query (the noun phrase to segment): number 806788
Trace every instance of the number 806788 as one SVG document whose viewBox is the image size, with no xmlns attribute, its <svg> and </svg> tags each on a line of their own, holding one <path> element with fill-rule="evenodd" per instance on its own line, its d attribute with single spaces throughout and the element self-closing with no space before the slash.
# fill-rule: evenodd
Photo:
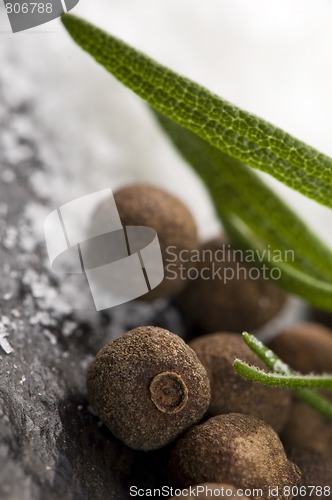
<svg viewBox="0 0 332 500">
<path fill-rule="evenodd" d="M 7 3 L 6 1 L 5 5 L 7 14 L 13 14 L 11 13 L 18 14 L 20 13 L 25 14 L 30 14 L 37 13 L 41 14 L 48 13 L 48 14 L 52 13 L 53 8 L 52 3 L 33 2 L 15 3 Z"/>
</svg>

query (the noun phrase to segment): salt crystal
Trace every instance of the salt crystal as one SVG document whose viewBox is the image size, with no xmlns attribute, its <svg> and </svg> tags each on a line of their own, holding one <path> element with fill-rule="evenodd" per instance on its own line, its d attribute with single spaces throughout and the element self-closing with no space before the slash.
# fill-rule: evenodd
<svg viewBox="0 0 332 500">
<path fill-rule="evenodd" d="M 19 241 L 20 249 L 29 254 L 33 252 L 37 244 L 37 240 L 35 236 L 32 235 L 32 229 L 25 223 L 23 223 L 20 228 L 19 235 Z"/>
<path fill-rule="evenodd" d="M 16 228 L 12 226 L 8 226 L 6 230 L 5 234 L 2 240 L 2 244 L 4 248 L 8 250 L 12 250 L 16 245 L 17 241 L 18 233 Z"/>
<path fill-rule="evenodd" d="M 64 326 L 63 324 L 62 331 L 63 335 L 67 337 L 71 335 L 77 327 L 78 326 L 76 322 L 72 321 L 65 321 Z"/>
<path fill-rule="evenodd" d="M 16 318 L 20 318 L 21 314 L 17 309 L 13 309 L 10 311 L 12 315 L 13 316 Z"/>
<path fill-rule="evenodd" d="M 32 269 L 28 269 L 24 274 L 22 279 L 22 283 L 29 286 L 35 281 L 38 279 L 38 276 L 36 272 Z"/>
<path fill-rule="evenodd" d="M 10 344 L 9 343 L 6 338 L 8 335 L 8 333 L 3 331 L 0 331 L 0 346 L 6 354 L 10 354 L 14 351 Z"/>
<path fill-rule="evenodd" d="M 44 330 L 44 334 L 49 340 L 51 344 L 51 345 L 55 345 L 57 344 L 57 340 L 55 336 L 56 335 L 54 335 L 48 330 Z"/>
<path fill-rule="evenodd" d="M 3 325 L 7 326 L 11 324 L 9 317 L 5 315 L 1 315 L 3 316 L 0 316 L 0 330 L 1 328 L 2 325 Z M 1 326 L 1 322 L 2 324 Z"/>
<path fill-rule="evenodd" d="M 31 325 L 35 325 L 40 324 L 43 326 L 56 326 L 56 321 L 52 318 L 51 317 L 49 313 L 45 311 L 38 311 L 35 315 L 30 318 L 29 322 Z"/>
</svg>

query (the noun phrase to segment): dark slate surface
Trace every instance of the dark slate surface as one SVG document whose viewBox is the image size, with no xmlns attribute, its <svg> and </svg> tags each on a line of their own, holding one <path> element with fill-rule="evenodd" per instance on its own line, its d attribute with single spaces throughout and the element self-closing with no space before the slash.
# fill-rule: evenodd
<svg viewBox="0 0 332 500">
<path fill-rule="evenodd" d="M 86 399 L 85 378 L 87 367 L 100 347 L 122 331 L 140 324 L 158 324 L 174 330 L 179 329 L 179 321 L 176 313 L 163 304 L 141 306 L 133 303 L 113 311 L 112 315 L 100 313 L 83 320 L 73 309 L 63 292 L 63 277 L 53 274 L 49 267 L 44 242 L 36 237 L 26 213 L 27 204 L 33 202 L 44 208 L 46 214 L 54 208 L 48 200 L 40 199 L 31 186 L 29 179 L 34 171 L 46 168 L 39 156 L 39 144 L 32 138 L 28 139 L 18 124 L 23 123 L 32 126 L 33 106 L 29 101 L 8 105 L 3 95 L 0 76 L 0 264 L 1 271 L 0 290 L 0 423 L 0 498 L 5 500 L 70 499 L 129 499 L 129 484 L 145 484 L 151 487 L 157 480 L 157 470 L 162 460 L 159 454 L 134 453 L 118 442 L 93 414 Z M 81 287 L 79 277 L 67 276 L 66 282 L 77 295 Z"/>
</svg>

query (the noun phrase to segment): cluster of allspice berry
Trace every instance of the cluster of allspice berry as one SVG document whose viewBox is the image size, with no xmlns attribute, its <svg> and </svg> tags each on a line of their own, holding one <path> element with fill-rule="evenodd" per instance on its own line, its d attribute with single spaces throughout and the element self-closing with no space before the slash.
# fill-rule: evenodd
<svg viewBox="0 0 332 500">
<path fill-rule="evenodd" d="M 140 326 L 123 334 L 102 348 L 89 368 L 87 376 L 88 397 L 92 407 L 114 436 L 130 448 L 150 453 L 161 448 L 166 450 L 166 477 L 169 485 L 184 491 L 182 498 L 212 498 L 206 492 L 227 491 L 227 497 L 257 500 L 291 500 L 302 485 L 332 486 L 332 426 L 322 417 L 301 403 L 294 401 L 288 389 L 269 387 L 242 379 L 234 370 L 233 363 L 236 358 L 265 369 L 264 365 L 236 333 L 260 327 L 282 309 L 288 297 L 275 284 L 263 279 L 206 280 L 199 271 L 195 280 L 170 280 L 167 272 L 162 283 L 145 297 L 149 300 L 170 295 L 187 318 L 190 331 L 197 335 L 187 343 L 177 335 L 157 326 Z M 223 250 L 228 244 L 224 238 L 200 246 L 193 217 L 183 203 L 161 189 L 145 185 L 135 185 L 119 190 L 115 198 L 123 225 L 144 225 L 153 227 L 158 234 L 163 257 L 167 261 L 167 250 L 171 245 L 173 261 L 180 262 L 184 251 L 186 256 L 195 251 L 197 270 L 203 265 L 199 255 L 206 250 Z M 271 348 L 296 369 L 303 372 L 332 370 L 332 332 L 318 325 L 305 324 L 292 327 L 282 332 L 271 344 Z M 235 266 L 236 262 L 227 258 L 228 252 L 223 251 L 226 261 L 217 260 L 219 266 Z M 107 201 L 95 214 L 99 217 L 107 212 Z M 211 258 L 204 266 L 214 266 Z M 188 487 L 191 487 L 192 496 L 188 496 Z"/>
<path fill-rule="evenodd" d="M 286 390 L 269 388 L 243 380 L 232 369 L 232 363 L 237 356 L 259 363 L 240 338 L 234 334 L 218 333 L 197 339 L 189 345 L 178 336 L 162 328 L 149 326 L 137 328 L 112 341 L 99 352 L 88 371 L 87 380 L 88 396 L 93 408 L 114 435 L 128 446 L 137 450 L 151 451 L 169 445 L 170 454 L 168 467 L 169 481 L 174 487 L 183 488 L 204 483 L 228 484 L 234 488 L 253 492 L 252 500 L 266 500 L 273 497 L 268 493 L 272 485 L 282 491 L 285 486 L 297 486 L 301 475 L 297 466 L 288 459 L 276 430 L 280 431 L 286 422 L 290 407 L 290 397 Z M 281 493 L 277 498 L 287 499 L 292 497 Z"/>
</svg>

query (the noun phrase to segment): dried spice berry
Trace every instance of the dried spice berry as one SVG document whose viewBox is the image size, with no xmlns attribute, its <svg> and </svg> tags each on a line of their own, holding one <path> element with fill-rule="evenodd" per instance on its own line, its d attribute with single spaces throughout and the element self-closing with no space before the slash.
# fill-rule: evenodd
<svg viewBox="0 0 332 500">
<path fill-rule="evenodd" d="M 240 488 L 251 489 L 253 500 L 271 500 L 275 498 L 282 500 L 290 500 L 293 496 L 284 494 L 283 486 L 296 486 L 300 479 L 300 472 L 297 466 L 288 460 L 281 442 L 274 430 L 263 421 L 252 416 L 234 413 L 214 417 L 199 425 L 194 426 L 185 433 L 176 443 L 171 453 L 170 466 L 170 472 L 175 482 L 181 487 L 208 482 L 236 484 Z M 280 489 L 277 497 L 270 492 L 271 485 Z"/>
<path fill-rule="evenodd" d="M 324 325 L 329 328 L 331 329 L 332 327 L 332 313 L 330 312 L 319 309 L 312 307 L 309 306 L 309 309 L 307 313 L 310 321 Z"/>
<path fill-rule="evenodd" d="M 291 393 L 286 389 L 274 388 L 246 380 L 239 376 L 234 370 L 233 363 L 236 358 L 243 360 L 250 364 L 266 369 L 265 365 L 243 341 L 241 337 L 230 333 L 216 333 L 199 337 L 189 343 L 206 369 L 210 381 L 211 391 L 211 400 L 208 412 L 210 416 L 226 413 L 241 413 L 253 415 L 264 420 L 278 432 L 282 429 L 288 419 L 291 401 Z"/>
<path fill-rule="evenodd" d="M 303 448 L 295 448 L 288 451 L 288 456 L 300 469 L 302 474 L 300 482 L 298 486 L 299 495 L 294 496 L 294 499 L 307 498 L 315 500 L 326 498 L 332 498 L 332 460 L 328 460 L 324 454 Z M 305 491 L 308 495 L 304 495 Z"/>
<path fill-rule="evenodd" d="M 276 315 L 283 307 L 288 296 L 270 280 L 261 277 L 257 279 L 257 273 L 251 279 L 248 265 L 238 259 L 238 254 L 226 241 L 219 239 L 208 242 L 201 247 L 199 261 L 196 265 L 198 278 L 190 282 L 177 299 L 177 305 L 194 329 L 202 333 L 208 333 L 219 331 L 239 332 L 258 328 Z"/>
<path fill-rule="evenodd" d="M 87 381 L 88 397 L 93 408 L 115 436 L 134 449 L 149 450 L 160 448 L 170 442 L 191 425 L 201 419 L 208 407 L 210 399 L 210 388 L 206 372 L 193 350 L 178 336 L 158 327 L 140 327 L 128 332 L 123 336 L 111 342 L 101 350 L 88 370 Z"/>
<path fill-rule="evenodd" d="M 123 226 L 145 226 L 152 227 L 157 233 L 163 258 L 165 264 L 167 257 L 167 249 L 171 246 L 172 258 L 176 266 L 180 264 L 179 254 L 183 250 L 192 250 L 198 248 L 198 236 L 195 222 L 189 210 L 182 201 L 162 189 L 146 184 L 134 184 L 122 188 L 113 194 Z M 180 275 L 176 278 L 168 272 L 167 265 L 164 264 L 165 274 L 162 283 L 143 297 L 148 300 L 175 294 L 183 288 L 185 282 Z M 105 218 L 109 218 L 109 200 L 105 200 L 98 208 L 93 217 L 96 226 Z"/>
<path fill-rule="evenodd" d="M 322 415 L 301 401 L 296 400 L 291 404 L 290 416 L 281 434 L 281 439 L 287 449 L 300 448 L 305 447 L 313 452 L 325 454 L 332 461 L 332 427 L 331 422 Z"/>
<path fill-rule="evenodd" d="M 294 369 L 303 373 L 307 373 L 314 372 L 318 373 L 329 372 L 332 370 L 332 333 L 330 329 L 315 323 L 301 323 L 289 327 L 285 329 L 269 344 L 272 350 L 276 352 L 282 359 Z"/>
<path fill-rule="evenodd" d="M 196 485 L 185 491 L 183 495 L 176 495 L 168 500 L 193 500 L 196 498 L 203 500 L 207 500 L 211 498 L 229 498 L 245 500 L 249 500 L 249 497 L 237 493 L 238 489 L 231 485 L 227 484 L 207 483 Z"/>
</svg>

